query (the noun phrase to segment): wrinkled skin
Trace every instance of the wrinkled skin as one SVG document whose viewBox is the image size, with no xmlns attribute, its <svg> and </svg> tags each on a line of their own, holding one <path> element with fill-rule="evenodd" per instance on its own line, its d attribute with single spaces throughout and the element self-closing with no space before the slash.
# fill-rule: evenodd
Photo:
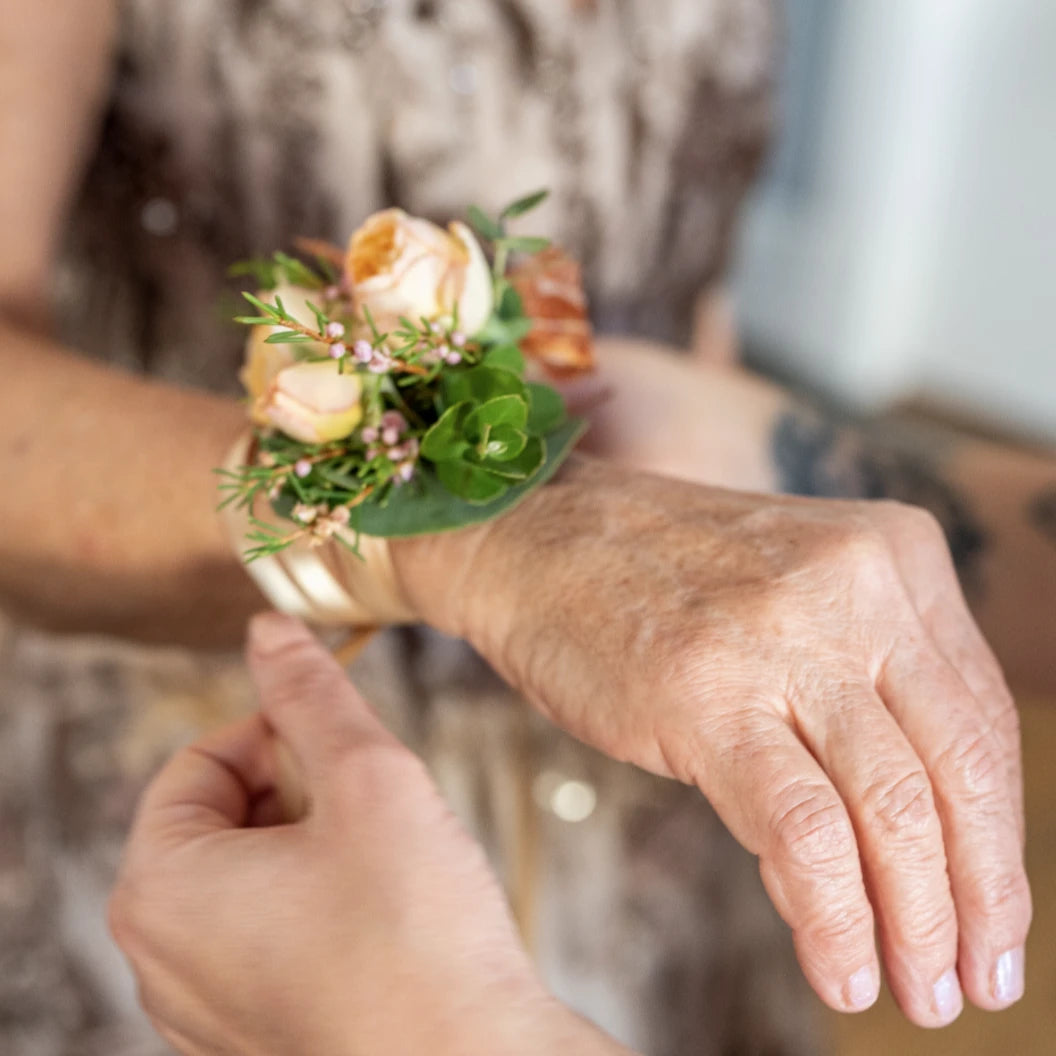
<svg viewBox="0 0 1056 1056">
<path fill-rule="evenodd" d="M 373 1053 L 506 1054 L 571 1051 L 590 1056 L 617 1056 L 625 1051 L 545 995 L 517 938 L 499 887 L 482 854 L 448 809 L 419 760 L 387 732 L 323 647 L 297 621 L 272 615 L 255 621 L 249 658 L 263 712 L 202 740 L 177 755 L 155 780 L 142 801 L 110 907 L 111 928 L 135 970 L 142 1004 L 163 1037 L 185 1056 Z M 308 793 L 308 813 L 298 821 L 286 823 L 277 789 L 290 785 L 277 744 L 295 761 L 295 789 Z"/>
<path fill-rule="evenodd" d="M 768 892 L 794 933 L 801 965 L 820 996 L 835 1009 L 854 1011 L 872 1004 L 880 983 L 874 924 L 891 987 L 907 1016 L 922 1026 L 942 1026 L 959 1014 L 964 996 L 985 1009 L 1001 1009 L 1020 997 L 1023 947 L 1032 911 L 1024 867 L 1019 739 L 1016 712 L 998 666 L 966 608 L 940 529 L 927 512 L 899 505 L 764 497 L 668 480 L 577 457 L 554 482 L 500 521 L 453 535 L 402 542 L 393 549 L 405 591 L 428 622 L 470 641 L 549 718 L 610 756 L 699 787 L 746 849 L 757 855 Z"/>
</svg>

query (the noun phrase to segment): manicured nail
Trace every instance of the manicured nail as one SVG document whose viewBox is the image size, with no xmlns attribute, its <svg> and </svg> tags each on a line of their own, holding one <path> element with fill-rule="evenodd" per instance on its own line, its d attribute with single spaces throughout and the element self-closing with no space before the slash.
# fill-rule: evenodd
<svg viewBox="0 0 1056 1056">
<path fill-rule="evenodd" d="M 277 651 L 294 642 L 303 640 L 309 633 L 303 624 L 297 619 L 274 612 L 270 612 L 253 617 L 249 627 L 249 644 L 253 651 L 263 655 Z"/>
<path fill-rule="evenodd" d="M 878 998 L 879 992 L 879 976 L 874 966 L 867 966 L 860 969 L 849 979 L 845 989 L 845 1000 L 847 1008 L 851 1011 L 862 1011 L 872 1006 Z"/>
<path fill-rule="evenodd" d="M 1019 1000 L 1023 995 L 1025 987 L 1025 949 L 1021 947 L 1004 953 L 997 961 L 993 972 L 992 992 L 995 999 L 1006 1006 Z"/>
<path fill-rule="evenodd" d="M 951 969 L 936 982 L 933 988 L 934 1008 L 943 1023 L 952 1022 L 961 1012 L 963 1008 L 963 996 L 958 977 L 955 971 Z"/>
</svg>

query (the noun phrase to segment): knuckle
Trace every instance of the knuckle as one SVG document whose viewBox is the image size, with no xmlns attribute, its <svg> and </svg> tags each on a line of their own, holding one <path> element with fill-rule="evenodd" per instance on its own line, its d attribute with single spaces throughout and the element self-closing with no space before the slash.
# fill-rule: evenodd
<svg viewBox="0 0 1056 1056">
<path fill-rule="evenodd" d="M 892 500 L 886 500 L 882 503 L 885 512 L 896 529 L 914 540 L 931 545 L 940 545 L 945 548 L 945 535 L 940 523 L 933 513 L 922 507 Z"/>
<path fill-rule="evenodd" d="M 779 807 L 771 824 L 771 831 L 776 857 L 803 866 L 812 867 L 857 860 L 857 846 L 852 826 L 842 805 L 828 790 L 799 784 L 791 788 L 779 798 Z"/>
<path fill-rule="evenodd" d="M 960 788 L 976 797 L 992 792 L 1003 785 L 1006 778 L 1007 770 L 995 746 L 991 731 L 981 729 L 954 741 L 946 748 L 937 761 L 937 771 Z"/>
<path fill-rule="evenodd" d="M 886 834 L 912 837 L 929 832 L 937 822 L 933 790 L 927 774 L 922 770 L 913 770 L 894 779 L 886 778 L 876 782 L 865 790 L 862 799 L 862 805 L 868 817 L 879 825 Z"/>
<path fill-rule="evenodd" d="M 906 921 L 900 930 L 902 939 L 905 945 L 914 950 L 921 951 L 941 951 L 945 957 L 949 949 L 956 944 L 958 928 L 956 913 L 951 899 L 947 895 L 937 905 L 922 909 L 918 908 Z"/>
<path fill-rule="evenodd" d="M 814 913 L 799 930 L 817 948 L 828 951 L 830 956 L 836 951 L 856 949 L 864 942 L 871 943 L 875 926 L 872 911 L 864 898 L 853 898 L 825 905 L 822 911 Z"/>
<path fill-rule="evenodd" d="M 898 579 L 892 550 L 883 531 L 872 522 L 856 523 L 851 524 L 838 536 L 830 561 L 852 585 L 856 591 L 867 591 L 871 595 L 886 594 Z"/>
<path fill-rule="evenodd" d="M 1006 750 L 1018 753 L 1022 742 L 1022 731 L 1020 714 L 1010 694 L 1006 689 L 1003 694 L 999 711 L 994 720 L 993 727 L 995 735 Z"/>
<path fill-rule="evenodd" d="M 980 880 L 976 885 L 971 901 L 973 910 L 985 919 L 1010 918 L 1016 922 L 1024 935 L 1029 926 L 1032 913 L 1032 905 L 1029 884 L 1023 869 L 1010 869 L 993 874 Z"/>
</svg>

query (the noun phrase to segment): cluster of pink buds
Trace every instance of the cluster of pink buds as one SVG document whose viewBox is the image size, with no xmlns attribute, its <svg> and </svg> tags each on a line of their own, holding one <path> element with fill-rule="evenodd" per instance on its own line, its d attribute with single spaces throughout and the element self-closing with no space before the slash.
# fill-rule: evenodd
<svg viewBox="0 0 1056 1056">
<path fill-rule="evenodd" d="M 347 355 L 348 349 L 341 339 L 345 336 L 345 327 L 340 321 L 330 321 L 325 328 L 324 335 L 330 342 L 329 355 L 333 358 L 339 360 Z"/>
<path fill-rule="evenodd" d="M 374 347 L 369 341 L 362 339 L 356 341 L 353 347 L 353 355 L 357 363 L 366 366 L 371 373 L 381 374 L 390 372 L 395 365 L 395 361 L 391 355 L 383 349 Z"/>
<path fill-rule="evenodd" d="M 292 514 L 294 520 L 311 532 L 311 545 L 320 545 L 330 539 L 341 529 L 347 527 L 350 522 L 351 514 L 347 506 L 339 506 L 331 510 L 326 504 L 315 506 L 301 503 L 294 507 Z"/>
<path fill-rule="evenodd" d="M 466 346 L 467 338 L 463 333 L 456 331 L 449 336 L 446 342 L 433 346 L 423 342 L 418 347 L 422 353 L 422 361 L 431 365 L 442 363 L 452 366 L 458 366 L 463 361 L 463 354 L 461 350 Z M 431 329 L 436 336 L 442 336 L 442 332 L 435 324 Z"/>
<path fill-rule="evenodd" d="M 390 410 L 383 414 L 378 425 L 365 426 L 361 432 L 361 438 L 367 446 L 367 458 L 372 461 L 384 454 L 396 467 L 396 478 L 398 482 L 407 482 L 412 479 L 419 453 L 419 439 L 407 436 L 409 426 L 404 416 L 398 411 Z"/>
</svg>

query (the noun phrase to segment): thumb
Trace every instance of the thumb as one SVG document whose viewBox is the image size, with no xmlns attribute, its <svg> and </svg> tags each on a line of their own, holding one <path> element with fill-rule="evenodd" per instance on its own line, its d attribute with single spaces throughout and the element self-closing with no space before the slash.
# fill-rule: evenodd
<svg viewBox="0 0 1056 1056">
<path fill-rule="evenodd" d="M 160 839 L 185 839 L 209 832 L 240 827 L 248 823 L 255 804 L 273 788 L 274 767 L 273 737 L 259 714 L 228 726 L 179 751 L 163 768 L 148 787 L 140 803 L 133 828 L 132 844 L 153 843 Z"/>
<path fill-rule="evenodd" d="M 309 798 L 320 792 L 324 779 L 354 750 L 381 745 L 400 744 L 381 723 L 371 708 L 355 689 L 336 660 L 299 620 L 273 613 L 257 616 L 250 625 L 247 649 L 249 667 L 258 692 L 261 711 L 270 726 L 290 750 L 300 768 Z"/>
</svg>

